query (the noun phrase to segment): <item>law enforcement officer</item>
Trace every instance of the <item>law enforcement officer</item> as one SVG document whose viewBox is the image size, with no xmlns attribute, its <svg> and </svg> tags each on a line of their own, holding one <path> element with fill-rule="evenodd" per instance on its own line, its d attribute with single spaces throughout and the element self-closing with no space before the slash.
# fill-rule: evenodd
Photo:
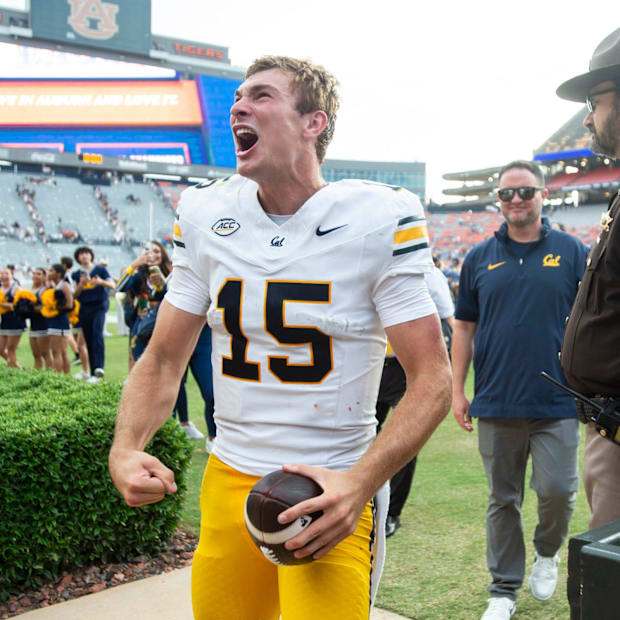
<svg viewBox="0 0 620 620">
<path fill-rule="evenodd" d="M 587 260 L 587 267 L 566 327 L 561 357 L 564 374 L 570 386 L 589 397 L 620 397 L 620 254 L 620 192 L 613 196 L 602 218 L 600 235 Z M 587 103 L 588 113 L 583 123 L 591 134 L 591 148 L 595 153 L 620 158 L 620 28 L 603 40 L 594 51 L 588 72 L 564 82 L 556 91 L 559 97 L 573 101 Z M 598 435 L 592 422 L 587 424 L 583 478 L 585 490 L 592 513 L 589 527 L 594 528 L 620 518 L 620 447 Z M 579 401 L 578 412 L 585 414 L 584 406 Z"/>
</svg>

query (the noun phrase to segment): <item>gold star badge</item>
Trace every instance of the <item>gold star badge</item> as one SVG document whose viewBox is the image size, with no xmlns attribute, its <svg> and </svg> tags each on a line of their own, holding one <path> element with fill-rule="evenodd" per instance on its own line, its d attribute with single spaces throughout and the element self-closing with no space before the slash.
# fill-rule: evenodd
<svg viewBox="0 0 620 620">
<path fill-rule="evenodd" d="M 608 212 L 603 213 L 601 217 L 600 224 L 602 231 L 606 232 L 610 231 L 609 230 L 610 225 L 614 218 L 610 216 L 610 211 L 606 211 Z"/>
</svg>

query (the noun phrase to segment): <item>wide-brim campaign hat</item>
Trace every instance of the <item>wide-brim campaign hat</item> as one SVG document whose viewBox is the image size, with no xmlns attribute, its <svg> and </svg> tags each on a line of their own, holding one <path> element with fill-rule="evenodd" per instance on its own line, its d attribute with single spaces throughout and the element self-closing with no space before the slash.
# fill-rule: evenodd
<svg viewBox="0 0 620 620">
<path fill-rule="evenodd" d="M 588 95 L 593 87 L 603 82 L 610 80 L 616 81 L 620 79 L 620 27 L 606 37 L 596 48 L 591 59 L 588 72 L 568 80 L 559 86 L 556 93 L 561 98 L 577 102 L 585 102 Z"/>
</svg>

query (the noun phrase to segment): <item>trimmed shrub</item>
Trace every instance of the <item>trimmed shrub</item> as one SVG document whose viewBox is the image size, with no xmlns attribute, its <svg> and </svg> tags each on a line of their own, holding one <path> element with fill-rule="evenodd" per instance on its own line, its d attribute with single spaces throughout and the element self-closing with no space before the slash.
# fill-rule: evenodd
<svg viewBox="0 0 620 620">
<path fill-rule="evenodd" d="M 155 554 L 161 550 L 176 528 L 186 489 L 186 471 L 190 461 L 192 449 L 184 433 L 174 421 L 168 420 L 146 449 L 174 471 L 178 491 L 155 504 L 138 508 L 129 508 L 113 485 L 107 469 L 107 458 L 113 435 L 113 427 L 121 389 L 120 384 L 105 382 L 89 385 L 55 373 L 16 370 L 0 367 L 0 601 L 24 588 L 35 587 L 59 575 L 63 570 L 86 565 L 127 560 L 142 554 Z"/>
</svg>

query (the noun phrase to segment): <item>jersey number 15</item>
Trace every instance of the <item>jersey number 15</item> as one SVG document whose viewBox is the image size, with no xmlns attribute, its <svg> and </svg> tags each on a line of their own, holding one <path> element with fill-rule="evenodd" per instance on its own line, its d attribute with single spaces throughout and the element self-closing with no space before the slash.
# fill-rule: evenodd
<svg viewBox="0 0 620 620">
<path fill-rule="evenodd" d="M 307 364 L 290 363 L 288 356 L 268 356 L 268 369 L 281 381 L 287 383 L 320 383 L 333 368 L 331 337 L 312 326 L 289 326 L 284 323 L 284 302 L 330 303 L 330 283 L 320 282 L 303 282 L 267 281 L 264 306 L 265 328 L 279 344 L 292 346 L 306 344 L 310 345 L 311 362 Z M 217 308 L 223 310 L 225 328 L 231 336 L 231 357 L 222 356 L 222 374 L 242 380 L 260 381 L 261 365 L 257 362 L 248 361 L 247 356 L 248 340 L 244 334 L 241 326 L 243 280 L 229 279 L 224 283 L 217 297 Z"/>
</svg>

